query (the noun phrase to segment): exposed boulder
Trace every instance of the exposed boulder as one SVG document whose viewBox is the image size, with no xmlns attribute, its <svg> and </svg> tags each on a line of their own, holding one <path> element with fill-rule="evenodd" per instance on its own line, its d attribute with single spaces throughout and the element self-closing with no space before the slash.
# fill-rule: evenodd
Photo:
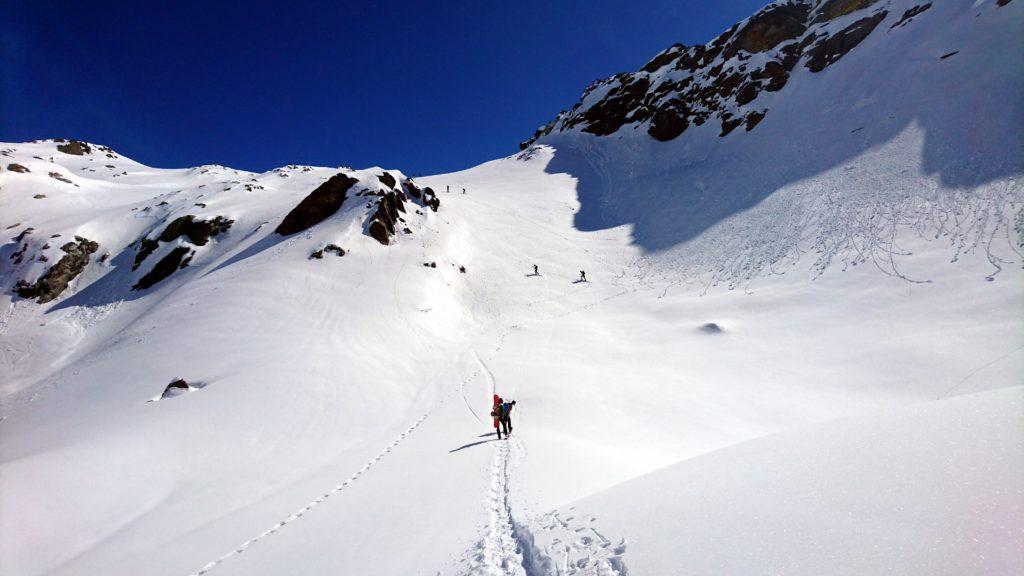
<svg viewBox="0 0 1024 576">
<path fill-rule="evenodd" d="M 190 386 L 184 379 L 176 378 L 167 385 L 161 395 L 161 399 L 178 396 L 191 390 Z"/>
<path fill-rule="evenodd" d="M 397 182 L 395 178 L 387 172 L 385 172 L 381 175 L 376 176 L 380 182 L 389 188 L 395 188 Z"/>
<path fill-rule="evenodd" d="M 743 124 L 744 122 L 743 118 L 737 118 L 730 114 L 727 113 L 722 116 L 721 125 L 721 131 L 718 137 L 724 137 Z"/>
<path fill-rule="evenodd" d="M 825 0 L 817 11 L 811 24 L 825 22 L 868 7 L 879 1 L 877 0 Z"/>
<path fill-rule="evenodd" d="M 741 87 L 737 93 L 736 98 L 736 103 L 742 106 L 754 100 L 758 95 L 760 88 L 760 84 L 756 82 L 748 82 Z"/>
<path fill-rule="evenodd" d="M 56 299 L 85 268 L 90 260 L 90 255 L 98 250 L 98 243 L 75 235 L 75 241 L 66 243 L 61 249 L 65 254 L 58 262 L 51 267 L 38 279 L 32 284 L 21 279 L 15 286 L 15 292 L 23 298 L 30 299 L 36 298 L 38 303 L 46 303 Z"/>
<path fill-rule="evenodd" d="M 402 182 L 402 187 L 406 194 L 414 199 L 418 199 L 422 197 L 422 191 L 411 179 L 407 179 Z"/>
<path fill-rule="evenodd" d="M 766 62 L 764 68 L 756 71 L 750 77 L 755 80 L 766 80 L 764 86 L 764 90 L 774 92 L 782 89 L 788 81 L 789 74 L 785 64 L 774 60 Z M 739 93 L 736 100 L 739 101 Z"/>
<path fill-rule="evenodd" d="M 310 259 L 322 259 L 324 255 L 324 252 L 334 253 L 336 256 L 341 257 L 345 255 L 346 251 L 342 248 L 334 244 L 329 244 L 321 249 L 316 250 L 310 255 Z"/>
<path fill-rule="evenodd" d="M 8 164 L 7 169 L 9 171 L 19 173 L 29 173 L 30 171 L 28 168 L 20 164 L 14 163 L 10 163 L 12 164 Z"/>
<path fill-rule="evenodd" d="M 700 331 L 709 334 L 720 334 L 724 332 L 723 328 L 718 324 L 713 322 L 709 322 L 702 325 L 697 329 Z"/>
<path fill-rule="evenodd" d="M 914 6 L 904 12 L 900 19 L 891 26 L 890 25 L 890 30 L 899 27 L 907 26 L 913 18 L 929 9 L 932 5 L 929 1 L 929 3 Z"/>
<path fill-rule="evenodd" d="M 147 289 L 166 278 L 179 269 L 187 267 L 191 259 L 190 248 L 184 246 L 180 246 L 175 248 L 163 258 L 131 288 L 137 290 Z"/>
<path fill-rule="evenodd" d="M 745 116 L 745 130 L 749 132 L 763 119 L 766 113 L 766 109 L 765 111 L 753 111 L 749 113 Z"/>
<path fill-rule="evenodd" d="M 189 242 L 197 246 L 204 246 L 212 236 L 216 236 L 229 230 L 234 222 L 220 215 L 210 220 L 199 220 L 190 214 L 178 218 L 171 222 L 159 236 L 159 241 L 170 242 L 182 236 L 186 236 Z"/>
<path fill-rule="evenodd" d="M 684 132 L 690 126 L 689 110 L 683 102 L 674 100 L 659 107 L 654 114 L 648 129 L 648 134 L 657 140 L 662 142 L 672 140 Z"/>
<path fill-rule="evenodd" d="M 437 195 L 432 188 L 426 187 L 423 191 L 423 197 L 424 205 L 431 208 L 435 212 L 439 211 L 440 204 L 440 200 Z"/>
<path fill-rule="evenodd" d="M 583 131 L 600 136 L 610 134 L 616 131 L 623 125 L 630 122 L 631 113 L 638 107 L 650 87 L 650 80 L 644 76 L 637 77 L 626 74 L 619 75 L 617 85 L 613 87 L 603 99 L 590 108 L 581 117 L 587 124 Z"/>
<path fill-rule="evenodd" d="M 72 184 L 73 182 L 69 179 L 58 172 L 49 172 L 49 176 L 57 180 L 65 183 Z"/>
<path fill-rule="evenodd" d="M 160 246 L 159 242 L 171 242 L 183 236 L 192 244 L 196 246 L 205 246 L 210 238 L 225 232 L 233 225 L 234 221 L 219 215 L 209 220 L 201 220 L 191 215 L 186 215 L 175 219 L 163 230 L 156 240 L 144 238 L 139 242 L 139 251 L 136 256 L 131 269 L 136 270 L 146 258 Z"/>
<path fill-rule="evenodd" d="M 881 11 L 871 16 L 860 19 L 833 35 L 819 40 L 807 51 L 808 59 L 805 65 L 811 72 L 818 72 L 838 61 L 841 57 L 858 45 L 870 34 L 887 15 L 887 11 Z"/>
<path fill-rule="evenodd" d="M 674 61 L 686 47 L 677 43 L 657 55 L 640 69 L 645 72 L 654 72 Z"/>
<path fill-rule="evenodd" d="M 139 243 L 139 251 L 136 255 L 132 268 L 132 270 L 136 270 L 147 257 L 159 247 L 159 242 L 148 238 L 143 238 Z"/>
<path fill-rule="evenodd" d="M 307 229 L 327 219 L 340 209 L 350 188 L 357 183 L 358 179 L 339 173 L 329 179 L 314 190 L 293 209 L 289 212 L 274 231 L 281 235 L 290 235 Z"/>
<path fill-rule="evenodd" d="M 71 140 L 64 144 L 60 144 L 56 147 L 58 151 L 71 155 L 82 155 L 91 153 L 91 147 L 87 143 L 75 140 Z M 62 140 L 54 140 L 58 142 Z"/>
<path fill-rule="evenodd" d="M 406 212 L 403 200 L 397 192 L 389 191 L 380 196 L 376 212 L 372 215 L 368 229 L 369 235 L 385 246 L 391 243 L 391 238 L 396 235 L 396 224 L 399 219 L 399 212 Z"/>
<path fill-rule="evenodd" d="M 806 20 L 810 9 L 805 3 L 788 3 L 768 7 L 753 16 L 738 33 L 725 51 L 726 57 L 730 57 L 740 50 L 750 53 L 757 53 L 766 51 L 785 41 L 797 38 L 807 30 Z"/>
</svg>

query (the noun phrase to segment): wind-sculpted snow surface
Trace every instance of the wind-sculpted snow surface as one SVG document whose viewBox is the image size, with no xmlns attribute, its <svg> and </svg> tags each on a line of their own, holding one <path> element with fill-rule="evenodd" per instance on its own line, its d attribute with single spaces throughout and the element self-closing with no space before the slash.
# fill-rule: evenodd
<svg viewBox="0 0 1024 576">
<path fill-rule="evenodd" d="M 606 575 L 647 574 L 1010 574 L 1022 571 L 1020 374 L 1024 373 L 1024 217 L 1021 186 L 1021 2 L 781 2 L 735 27 L 693 75 L 726 79 L 730 65 L 765 71 L 753 100 L 742 82 L 708 101 L 721 108 L 666 142 L 652 138 L 641 121 L 618 125 L 616 103 L 649 96 L 623 88 L 603 106 L 604 137 L 582 130 L 592 122 L 550 131 L 520 153 L 463 171 L 411 180 L 395 169 L 289 166 L 258 174 L 212 165 L 174 171 L 143 166 L 100 144 L 63 140 L 0 145 L 0 506 L 0 573 L 30 576 L 117 575 L 444 574 Z M 661 54 L 640 74 L 682 82 L 677 65 L 702 50 L 678 48 Z M 497 441 L 489 413 L 494 393 L 515 401 L 512 439 Z M 738 118 L 769 109 L 758 124 L 721 136 L 721 110 Z M 784 78 L 768 60 L 814 34 Z M 273 232 L 299 206 L 290 235 Z M 886 12 L 864 37 L 863 20 Z M 812 55 L 828 65 L 812 73 Z"/>
</svg>

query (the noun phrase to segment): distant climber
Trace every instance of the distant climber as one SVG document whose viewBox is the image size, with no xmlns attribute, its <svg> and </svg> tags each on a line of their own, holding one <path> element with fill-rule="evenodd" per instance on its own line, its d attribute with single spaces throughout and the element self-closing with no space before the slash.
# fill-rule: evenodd
<svg viewBox="0 0 1024 576">
<path fill-rule="evenodd" d="M 579 282 L 587 282 L 585 271 L 581 270 L 580 273 L 580 277 Z"/>
<path fill-rule="evenodd" d="M 450 185 L 446 185 L 446 193 L 450 193 Z"/>
<path fill-rule="evenodd" d="M 539 276 L 539 270 L 538 265 L 534 264 L 533 266 L 534 276 Z"/>
<path fill-rule="evenodd" d="M 462 188 L 462 194 L 466 194 L 466 189 L 464 188 Z"/>
</svg>

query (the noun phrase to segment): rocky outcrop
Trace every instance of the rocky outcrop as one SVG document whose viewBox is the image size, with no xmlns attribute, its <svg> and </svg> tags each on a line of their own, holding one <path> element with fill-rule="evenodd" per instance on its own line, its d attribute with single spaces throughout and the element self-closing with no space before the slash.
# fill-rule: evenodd
<svg viewBox="0 0 1024 576">
<path fill-rule="evenodd" d="M 767 110 L 756 105 L 762 92 L 777 92 L 784 89 L 793 71 L 802 59 L 812 72 L 818 72 L 833 64 L 863 41 L 887 15 L 887 11 L 869 12 L 878 0 L 789 0 L 772 3 L 745 21 L 735 25 L 708 44 L 695 46 L 674 45 L 658 54 L 637 72 L 620 74 L 595 82 L 584 91 L 581 101 L 535 132 L 533 137 L 520 145 L 522 149 L 552 133 L 574 129 L 600 136 L 610 135 L 631 124 L 645 126 L 648 135 L 659 142 L 675 139 L 692 127 L 719 122 L 723 138 L 743 124 L 750 131 L 758 125 Z M 835 19 L 862 11 L 862 17 L 834 34 L 827 33 L 826 25 Z"/>
<path fill-rule="evenodd" d="M 278 235 L 290 235 L 307 229 L 325 220 L 337 212 L 341 207 L 349 190 L 359 180 L 343 173 L 339 173 L 329 179 L 314 190 L 293 209 L 289 212 L 275 230 Z"/>
<path fill-rule="evenodd" d="M 397 182 L 395 178 L 389 172 L 385 172 L 381 175 L 376 176 L 380 182 L 389 188 L 395 188 Z"/>
<path fill-rule="evenodd" d="M 742 50 L 749 53 L 757 53 L 764 52 L 775 47 L 784 41 L 796 39 L 802 35 L 807 29 L 806 20 L 811 8 L 805 4 L 798 3 L 770 6 L 754 15 L 736 35 L 734 39 L 730 42 L 725 52 L 726 56 L 730 57 Z"/>
<path fill-rule="evenodd" d="M 216 236 L 229 230 L 234 222 L 220 215 L 210 220 L 200 220 L 191 215 L 187 215 L 178 218 L 171 222 L 160 235 L 158 239 L 163 242 L 170 242 L 182 236 L 186 237 L 191 244 L 198 246 L 204 246 L 212 236 Z"/>
<path fill-rule="evenodd" d="M 929 2 L 929 3 L 914 6 L 906 10 L 897 22 L 890 26 L 890 30 L 900 27 L 903 27 L 910 23 L 913 18 L 926 11 L 933 5 Z"/>
<path fill-rule="evenodd" d="M 334 244 L 329 244 L 321 249 L 316 250 L 310 255 L 310 259 L 322 259 L 325 252 L 329 253 L 333 253 L 339 257 L 345 256 L 346 252 L 343 248 Z"/>
<path fill-rule="evenodd" d="M 402 182 L 402 188 L 405 193 L 410 197 L 417 199 L 422 198 L 423 194 L 421 189 L 410 179 L 407 179 Z"/>
<path fill-rule="evenodd" d="M 75 235 L 75 241 L 66 243 L 61 249 L 65 254 L 58 262 L 51 267 L 38 279 L 32 283 L 21 280 L 15 285 L 15 291 L 20 297 L 28 299 L 36 299 L 38 303 L 47 303 L 57 298 L 77 276 L 81 274 L 89 263 L 90 255 L 98 251 L 99 243 Z"/>
<path fill-rule="evenodd" d="M 80 155 L 89 154 L 93 151 L 88 143 L 75 140 L 71 140 L 64 144 L 58 144 L 57 149 L 60 152 L 71 155 Z M 63 141 L 63 139 L 54 139 L 58 142 Z"/>
<path fill-rule="evenodd" d="M 825 0 L 816 11 L 812 24 L 820 23 L 830 21 L 834 19 L 868 7 L 879 1 L 877 0 Z"/>
<path fill-rule="evenodd" d="M 371 216 L 369 225 L 367 230 L 368 234 L 382 244 L 387 245 L 391 243 L 391 239 L 396 233 L 396 223 L 400 220 L 399 212 L 406 212 L 402 197 L 395 191 L 387 191 L 379 199 L 376 212 Z"/>
<path fill-rule="evenodd" d="M 887 15 L 887 11 L 882 11 L 859 20 L 833 35 L 817 41 L 807 52 L 808 58 L 805 65 L 811 72 L 818 72 L 833 64 L 864 40 L 878 25 Z"/>
<path fill-rule="evenodd" d="M 432 188 L 426 187 L 423 191 L 423 201 L 425 207 L 429 207 L 432 211 L 437 212 L 439 209 L 441 203 L 439 198 Z"/>
<path fill-rule="evenodd" d="M 139 243 L 139 250 L 134 261 L 132 269 L 137 269 L 146 258 L 159 247 L 160 242 L 170 242 L 184 236 L 188 242 L 196 246 L 205 246 L 210 238 L 216 236 L 229 230 L 234 221 L 219 215 L 209 220 L 201 220 L 189 214 L 175 219 L 166 227 L 156 239 L 143 238 Z"/>
<path fill-rule="evenodd" d="M 132 287 L 132 290 L 140 290 L 147 289 L 159 282 L 167 278 L 177 270 L 187 267 L 191 259 L 192 249 L 185 246 L 180 246 L 175 248 L 163 258 L 146 274 Z"/>
<path fill-rule="evenodd" d="M 19 173 L 29 173 L 30 171 L 28 168 L 20 164 L 14 163 L 10 163 L 12 164 L 8 164 L 7 169 L 9 171 Z"/>
<path fill-rule="evenodd" d="M 644 76 L 632 77 L 625 75 L 620 75 L 619 80 L 611 89 L 605 97 L 582 113 L 579 117 L 578 122 L 584 124 L 583 131 L 600 136 L 607 135 L 615 132 L 623 125 L 639 118 L 634 112 L 636 108 L 636 103 L 644 97 L 650 87 L 650 80 Z"/>
</svg>

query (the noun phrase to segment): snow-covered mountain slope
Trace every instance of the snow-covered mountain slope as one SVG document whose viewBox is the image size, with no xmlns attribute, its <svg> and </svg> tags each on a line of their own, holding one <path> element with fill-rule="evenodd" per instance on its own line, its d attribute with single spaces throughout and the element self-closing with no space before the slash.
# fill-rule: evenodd
<svg viewBox="0 0 1024 576">
<path fill-rule="evenodd" d="M 816 4 L 865 6 L 807 30 L 838 30 L 883 8 L 888 15 L 854 48 L 820 72 L 794 65 L 783 89 L 757 95 L 772 108 L 755 129 L 720 136 L 710 120 L 662 143 L 631 124 L 605 135 L 582 132 L 583 122 L 545 134 L 517 155 L 411 183 L 398 170 L 297 167 L 256 174 L 212 166 L 183 170 L 150 169 L 95 144 L 50 141 L 0 145 L 0 289 L 0 572 L 15 574 L 543 574 L 786 573 L 1005 574 L 1024 569 L 1021 396 L 1024 365 L 1021 153 L 1021 3 L 942 1 L 893 28 L 913 1 Z M 493 392 L 517 401 L 512 439 L 496 442 L 488 413 Z"/>
<path fill-rule="evenodd" d="M 693 281 L 738 286 L 753 277 L 776 273 L 798 258 L 818 269 L 876 263 L 891 274 L 901 275 L 901 247 L 892 245 L 893 229 L 912 226 L 950 246 L 952 258 L 964 247 L 988 246 L 991 238 L 1006 236 L 1000 228 L 1015 215 L 1001 212 L 1008 202 L 1019 200 L 1019 180 L 1024 152 L 1019 127 L 1024 121 L 1019 5 L 962 1 L 925 3 L 834 0 L 775 2 L 706 46 L 669 49 L 637 73 L 613 76 L 590 87 L 579 104 L 539 132 L 536 141 L 557 147 L 568 165 L 589 164 L 592 170 L 579 171 L 581 207 L 575 224 L 585 231 L 630 223 L 636 241 L 648 251 L 674 253 L 659 260 Z M 839 42 L 844 55 L 819 71 L 812 67 L 811 48 L 866 20 L 878 23 L 859 43 Z M 649 136 L 666 107 L 694 117 L 682 121 L 688 128 L 666 143 Z M 765 115 L 751 130 L 723 131 L 731 120 L 756 113 Z M 762 72 L 779 59 L 784 83 L 774 91 Z M 745 86 L 759 86 L 754 100 L 737 99 Z M 764 35 L 773 40 L 757 42 L 753 54 L 742 49 Z M 822 15 L 830 5 L 833 13 L 850 12 L 824 21 Z M 992 274 L 1002 268 L 995 257 Z M 563 169 L 558 157 L 551 170 Z"/>
</svg>

